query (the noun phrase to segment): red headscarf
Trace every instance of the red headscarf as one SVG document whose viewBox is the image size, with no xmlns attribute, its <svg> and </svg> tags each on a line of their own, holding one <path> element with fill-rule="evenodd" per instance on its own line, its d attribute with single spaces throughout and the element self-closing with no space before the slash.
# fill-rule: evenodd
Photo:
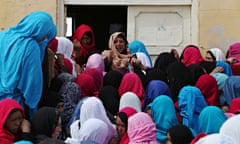
<svg viewBox="0 0 240 144">
<path fill-rule="evenodd" d="M 86 68 L 83 72 L 83 73 L 91 75 L 94 79 L 95 84 L 98 90 L 99 91 L 100 91 L 103 85 L 103 74 L 101 70 L 97 68 Z"/>
<path fill-rule="evenodd" d="M 99 91 L 97 90 L 97 86 L 95 84 L 93 77 L 91 75 L 82 73 L 83 74 L 78 75 L 76 79 L 76 83 L 80 86 L 81 92 L 81 98 L 88 96 L 98 96 Z"/>
<path fill-rule="evenodd" d="M 236 114 L 234 113 L 239 113 L 240 111 L 240 98 L 236 98 L 232 99 L 232 100 L 230 104 L 230 112 Z"/>
<path fill-rule="evenodd" d="M 187 66 L 191 64 L 199 64 L 204 61 L 204 60 L 198 48 L 194 47 L 189 46 L 191 47 L 186 47 L 183 52 L 182 63 L 183 63 Z"/>
<path fill-rule="evenodd" d="M 235 43 L 231 45 L 230 46 L 228 50 L 228 58 L 235 58 L 239 63 L 240 61 L 240 42 L 236 42 L 238 43 Z"/>
<path fill-rule="evenodd" d="M 22 108 L 19 103 L 12 99 L 8 98 L 5 99 L 0 101 L 0 119 L 1 117 L 0 124 L 0 143 L 3 143 L 8 144 L 13 143 L 15 136 L 7 130 L 4 127 L 5 124 L 9 115 L 12 111 L 12 110 L 17 109 L 21 111 L 24 116 L 24 112 Z"/>
<path fill-rule="evenodd" d="M 72 74 L 73 70 L 73 65 L 71 61 L 67 58 L 64 58 L 64 64 L 68 69 L 68 73 Z"/>
<path fill-rule="evenodd" d="M 92 34 L 92 43 L 88 46 L 81 46 L 80 51 L 80 56 L 87 56 L 88 53 L 92 51 L 96 50 L 95 45 L 95 37 L 93 31 L 91 27 L 85 24 L 83 24 L 79 26 L 76 30 L 73 36 L 72 40 L 75 41 L 73 40 L 81 41 L 82 37 L 83 37 L 85 32 L 91 32 Z"/>
<path fill-rule="evenodd" d="M 144 90 L 141 80 L 136 73 L 130 72 L 131 73 L 126 73 L 123 77 L 120 85 L 118 90 L 120 97 L 126 92 L 132 92 L 136 94 L 139 98 L 142 104 L 143 107 L 144 99 Z"/>
<path fill-rule="evenodd" d="M 118 113 L 123 112 L 127 115 L 127 119 L 128 118 L 138 112 L 133 108 L 131 107 L 125 107 L 121 109 Z M 119 143 L 120 144 L 128 144 L 129 142 L 129 138 L 127 132 L 122 136 L 122 137 Z"/>
<path fill-rule="evenodd" d="M 196 83 L 196 87 L 198 87 L 202 93 L 208 105 L 211 105 L 220 106 L 220 101 L 218 93 L 218 87 L 217 82 L 215 78 L 209 74 L 203 74 L 205 75 L 201 75 L 198 79 Z"/>
<path fill-rule="evenodd" d="M 58 46 L 58 40 L 55 38 L 54 38 L 49 42 L 48 47 L 55 53 L 56 53 Z"/>
</svg>

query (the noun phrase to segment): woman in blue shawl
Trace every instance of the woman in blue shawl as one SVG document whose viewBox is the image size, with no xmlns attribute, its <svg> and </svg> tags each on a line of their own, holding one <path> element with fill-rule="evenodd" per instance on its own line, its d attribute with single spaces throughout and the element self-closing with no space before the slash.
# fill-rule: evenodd
<svg viewBox="0 0 240 144">
<path fill-rule="evenodd" d="M 56 36 L 56 27 L 53 22 L 52 18 L 47 12 L 37 11 L 39 12 L 34 12 L 24 17 L 17 25 L 10 28 L 1 32 L 0 33 L 0 92 L 0 99 L 11 98 L 16 100 L 23 106 L 24 104 L 28 106 L 31 112 L 33 112 L 37 109 L 38 103 L 42 95 L 43 83 L 42 64 L 47 46 L 50 41 Z"/>
</svg>

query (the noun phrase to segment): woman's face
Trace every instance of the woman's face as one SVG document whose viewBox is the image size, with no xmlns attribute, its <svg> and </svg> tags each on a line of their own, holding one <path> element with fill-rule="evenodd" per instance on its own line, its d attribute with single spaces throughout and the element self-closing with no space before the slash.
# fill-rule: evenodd
<svg viewBox="0 0 240 144">
<path fill-rule="evenodd" d="M 126 43 L 123 38 L 119 37 L 116 37 L 115 41 L 114 39 L 114 44 L 117 50 L 121 53 L 123 53 L 125 51 L 126 47 Z"/>
<path fill-rule="evenodd" d="M 121 138 L 126 132 L 126 126 L 122 121 L 119 116 L 117 116 L 116 121 L 116 129 L 119 137 Z"/>
<path fill-rule="evenodd" d="M 205 58 L 206 61 L 213 62 L 214 60 L 209 52 L 207 52 Z"/>
<path fill-rule="evenodd" d="M 86 46 L 87 46 L 91 45 L 91 41 L 92 41 L 91 37 L 90 37 L 85 34 L 84 34 L 81 40 L 81 45 Z"/>
<path fill-rule="evenodd" d="M 22 112 L 18 110 L 16 111 L 15 111 L 9 115 L 5 124 L 5 129 L 12 133 L 13 134 L 17 134 L 21 129 L 22 122 L 24 118 Z"/>
<path fill-rule="evenodd" d="M 57 139 L 60 134 L 62 130 L 61 125 L 61 118 L 59 117 L 57 125 L 53 133 L 52 134 L 52 138 L 53 138 Z"/>
<path fill-rule="evenodd" d="M 169 132 L 167 134 L 167 139 L 166 144 L 172 144 L 171 139 Z"/>
</svg>

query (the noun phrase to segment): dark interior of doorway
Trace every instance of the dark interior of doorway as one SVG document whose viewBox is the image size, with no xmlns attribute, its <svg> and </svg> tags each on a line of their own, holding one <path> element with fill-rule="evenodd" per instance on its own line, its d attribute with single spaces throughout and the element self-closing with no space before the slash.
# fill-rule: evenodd
<svg viewBox="0 0 240 144">
<path fill-rule="evenodd" d="M 96 48 L 101 51 L 108 49 L 108 41 L 111 33 L 115 31 L 120 31 L 125 32 L 126 35 L 127 33 L 127 6 L 82 6 L 70 5 L 68 6 L 67 7 L 67 17 L 72 17 L 72 32 L 74 33 L 75 29 L 81 24 L 86 24 L 90 25 L 93 29 L 95 35 L 96 43 Z"/>
</svg>

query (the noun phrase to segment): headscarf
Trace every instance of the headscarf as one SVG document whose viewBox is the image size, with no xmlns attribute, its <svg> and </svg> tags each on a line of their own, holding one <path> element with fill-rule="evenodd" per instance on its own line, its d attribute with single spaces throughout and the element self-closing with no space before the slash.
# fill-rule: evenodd
<svg viewBox="0 0 240 144">
<path fill-rule="evenodd" d="M 143 109 L 145 110 L 148 104 L 149 104 L 158 96 L 162 95 L 166 95 L 170 97 L 171 97 L 171 94 L 170 89 L 166 83 L 160 80 L 152 80 L 152 82 L 151 80 L 146 88 L 145 96 L 144 97 L 144 107 Z"/>
<path fill-rule="evenodd" d="M 137 52 L 135 53 L 136 55 L 138 60 L 140 60 L 143 65 L 149 68 L 151 68 L 152 67 L 151 62 L 145 53 L 141 52 Z"/>
<path fill-rule="evenodd" d="M 230 46 L 228 50 L 228 56 L 226 57 L 231 58 L 235 58 L 239 63 L 240 61 L 240 42 L 237 42 L 231 45 Z"/>
<path fill-rule="evenodd" d="M 172 63 L 173 63 L 177 61 L 171 53 L 167 52 L 163 52 L 159 54 L 155 62 L 154 67 L 155 69 L 159 69 L 165 72 L 166 72 L 168 66 Z"/>
<path fill-rule="evenodd" d="M 71 144 L 80 144 L 81 142 L 90 141 L 94 142 L 98 144 L 104 144 L 105 141 L 108 135 L 108 127 L 106 123 L 99 119 L 94 118 L 89 118 L 84 124 L 83 123 L 79 129 L 79 126 L 71 127 L 72 129 L 76 129 L 78 130 L 73 130 L 71 131 L 75 131 L 72 138 L 68 138 L 65 142 Z"/>
<path fill-rule="evenodd" d="M 105 86 L 100 90 L 99 94 L 99 97 L 101 100 L 107 112 L 107 114 L 109 118 L 112 122 L 113 123 L 115 123 L 115 119 L 114 117 L 116 116 L 119 109 L 120 97 L 118 93 L 117 89 L 112 86 L 108 85 L 109 86 Z"/>
<path fill-rule="evenodd" d="M 87 96 L 98 96 L 98 94 L 99 92 L 94 80 L 92 76 L 88 74 L 83 73 L 79 75 L 78 75 L 76 79 L 76 82 L 80 87 L 82 94 L 81 93 L 81 98 L 83 98 Z"/>
<path fill-rule="evenodd" d="M 85 33 L 86 32 L 90 32 L 92 34 L 92 38 L 91 43 L 89 46 L 85 46 L 81 45 L 80 50 L 80 57 L 85 60 L 85 59 L 89 53 L 94 51 L 96 50 L 95 45 L 95 38 L 94 33 L 92 29 L 89 25 L 84 24 L 80 24 L 82 25 L 78 26 L 72 38 L 73 41 L 76 40 L 80 42 L 83 37 Z"/>
<path fill-rule="evenodd" d="M 174 62 L 168 66 L 167 72 L 167 76 L 169 81 L 169 87 L 171 91 L 171 92 L 174 102 L 177 101 L 179 92 L 181 88 L 187 85 L 193 85 L 193 83 L 190 70 L 182 63 L 180 62 Z"/>
<path fill-rule="evenodd" d="M 201 75 L 197 81 L 195 85 L 199 88 L 203 95 L 208 105 L 211 105 L 220 106 L 220 100 L 218 92 L 218 87 L 217 82 L 213 76 L 208 74 L 203 74 L 205 75 Z"/>
<path fill-rule="evenodd" d="M 229 76 L 223 73 L 215 73 L 211 75 L 216 79 L 218 87 L 218 90 L 221 91 L 222 91 L 226 80 L 227 80 Z"/>
<path fill-rule="evenodd" d="M 107 143 L 112 137 L 117 135 L 117 133 L 115 129 L 110 121 L 107 116 L 106 111 L 104 108 L 103 104 L 102 104 L 101 100 L 95 97 L 89 97 L 83 102 L 80 113 L 80 122 L 82 126 L 88 119 L 92 118 L 96 118 L 101 120 L 106 123 L 108 128 L 107 133 L 108 131 L 107 137 L 105 143 Z"/>
<path fill-rule="evenodd" d="M 33 116 L 32 120 L 31 121 L 31 132 L 35 135 L 44 135 L 48 137 L 52 137 L 52 133 L 53 133 L 58 123 L 59 115 L 55 108 L 49 107 L 41 107 Z"/>
<path fill-rule="evenodd" d="M 110 85 L 116 88 L 117 90 L 119 87 L 123 76 L 124 75 L 120 73 L 120 72 L 116 70 L 112 70 L 108 72 L 104 75 L 103 81 L 103 85 L 105 85 L 103 86 Z"/>
<path fill-rule="evenodd" d="M 56 108 L 58 103 L 63 102 L 63 98 L 62 95 L 61 95 L 58 93 L 54 91 L 48 91 L 47 94 L 46 98 L 42 106 L 46 106 Z"/>
<path fill-rule="evenodd" d="M 199 49 L 196 47 L 190 46 L 186 46 L 188 47 L 185 47 L 183 51 L 182 56 L 181 62 L 186 66 L 190 65 L 191 64 L 199 64 L 204 61 L 204 60 L 201 54 Z"/>
<path fill-rule="evenodd" d="M 227 119 L 227 118 L 224 113 L 221 109 L 215 106 L 206 106 L 201 112 L 199 116 L 199 131 L 208 134 L 219 133 L 219 131 L 222 125 Z"/>
<path fill-rule="evenodd" d="M 204 69 L 201 65 L 195 64 L 191 64 L 187 67 L 190 71 L 192 76 L 193 84 L 196 84 L 197 81 L 200 76 L 206 73 L 204 70 Z"/>
<path fill-rule="evenodd" d="M 225 61 L 226 59 L 225 60 L 225 55 L 223 51 L 219 48 L 212 48 L 208 50 L 214 55 L 212 56 L 214 56 L 216 61 Z"/>
<path fill-rule="evenodd" d="M 153 100 L 151 109 L 151 113 L 152 117 L 157 129 L 157 139 L 159 143 L 164 144 L 166 143 L 167 137 L 167 133 L 168 129 L 178 124 L 178 120 L 176 116 L 176 113 L 172 99 L 169 96 L 165 95 L 161 95 L 159 96 Z"/>
<path fill-rule="evenodd" d="M 22 108 L 18 102 L 12 99 L 8 98 L 1 100 L 0 103 L 0 118 L 1 116 L 0 124 L 0 142 L 3 143 L 8 144 L 13 143 L 15 137 L 12 133 L 5 129 L 5 125 L 9 115 L 12 111 L 16 109 L 22 112 L 23 117 L 24 116 L 24 112 Z"/>
<path fill-rule="evenodd" d="M 197 141 L 195 144 L 214 144 L 212 143 L 221 144 L 237 144 L 232 138 L 226 135 L 221 134 L 217 133 L 213 134 L 211 134 L 204 137 Z"/>
<path fill-rule="evenodd" d="M 231 100 L 230 105 L 230 112 L 234 114 L 236 113 L 240 113 L 240 98 L 235 98 Z"/>
<path fill-rule="evenodd" d="M 127 132 L 129 137 L 129 144 L 158 144 L 157 140 L 156 139 L 156 128 L 154 123 L 149 115 L 143 112 L 140 112 L 135 114 L 128 119 L 128 128 Z"/>
<path fill-rule="evenodd" d="M 232 138 L 235 142 L 235 143 L 239 144 L 240 143 L 240 139 L 239 135 L 240 131 L 240 126 L 239 122 L 240 120 L 240 116 L 239 114 L 234 116 L 233 116 L 227 119 L 225 123 L 224 122 L 221 128 L 220 127 L 220 132 L 218 133 L 225 135 L 226 135 Z"/>
<path fill-rule="evenodd" d="M 170 134 L 172 144 L 190 144 L 190 143 L 194 137 L 193 136 L 193 135 L 191 131 L 187 126 L 180 124 L 177 125 L 172 127 L 168 130 L 169 136 Z"/>
<path fill-rule="evenodd" d="M 240 80 L 240 76 L 231 76 L 225 81 L 224 88 L 224 95 L 226 99 L 227 104 L 231 104 L 230 103 L 233 98 L 237 98 L 240 97 L 240 86 L 239 82 Z"/>
<path fill-rule="evenodd" d="M 146 87 L 149 83 L 151 80 L 159 80 L 163 81 L 167 84 L 168 84 L 167 75 L 164 71 L 161 70 L 156 68 L 151 68 L 153 69 L 148 70 L 146 74 L 146 78 L 144 84 L 145 89 Z"/>
<path fill-rule="evenodd" d="M 57 78 L 62 81 L 63 85 L 65 82 L 74 82 L 75 81 L 75 77 L 72 75 L 68 73 L 64 72 L 63 72 L 59 74 L 58 73 Z"/>
<path fill-rule="evenodd" d="M 139 77 L 136 73 L 130 72 L 132 73 L 126 73 L 123 77 L 120 85 L 118 90 L 120 97 L 126 92 L 132 92 L 136 94 L 139 98 L 141 102 L 142 106 L 143 106 L 144 101 L 143 97 L 144 99 L 144 88 L 140 78 Z"/>
<path fill-rule="evenodd" d="M 216 67 L 222 67 L 224 69 L 224 73 L 228 75 L 228 76 L 232 76 L 233 75 L 231 67 L 227 62 L 223 61 L 216 61 Z"/>
<path fill-rule="evenodd" d="M 64 114 L 64 119 L 62 120 L 64 124 L 67 124 L 71 118 L 72 115 L 77 104 L 80 99 L 81 94 L 81 90 L 79 86 L 80 85 L 78 85 L 74 82 L 67 82 L 63 84 L 59 92 L 59 94 L 61 94 L 63 98 L 64 105 L 64 109 L 63 116 Z"/>
<path fill-rule="evenodd" d="M 120 110 L 118 113 L 118 115 L 121 120 L 125 125 L 126 132 L 122 137 L 119 143 L 120 144 L 128 144 L 129 142 L 129 138 L 127 133 L 128 119 L 137 112 L 134 108 L 130 107 L 125 107 L 121 109 Z"/>
<path fill-rule="evenodd" d="M 103 74 L 104 76 L 106 72 L 105 71 L 105 66 L 103 57 L 99 54 L 97 53 L 93 53 L 95 54 L 90 55 L 87 61 L 86 65 L 86 69 L 91 68 L 96 68 L 100 70 Z"/>
<path fill-rule="evenodd" d="M 112 47 L 113 44 L 114 46 L 114 41 L 117 37 L 121 36 L 119 37 L 123 38 L 124 42 L 125 40 L 126 46 L 127 48 L 128 42 L 126 38 L 124 33 L 122 32 L 115 32 L 113 33 L 112 33 L 109 39 L 109 46 L 108 44 L 110 50 Z M 122 53 L 125 54 L 126 54 L 126 50 Z"/>
<path fill-rule="evenodd" d="M 120 99 L 119 110 L 125 107 L 131 107 L 135 109 L 139 112 L 142 111 L 141 103 L 140 100 L 136 94 L 132 92 L 127 92 L 123 94 Z"/>
<path fill-rule="evenodd" d="M 181 89 L 181 90 L 178 97 L 178 101 L 180 112 L 181 117 L 182 115 L 183 120 L 183 124 L 190 128 L 194 136 L 195 136 L 199 133 L 199 129 L 198 124 L 200 112 L 204 109 L 203 108 L 207 106 L 207 104 L 205 101 L 204 97 L 201 92 L 197 87 L 191 86 L 186 86 Z"/>
<path fill-rule="evenodd" d="M 139 52 L 145 53 L 146 57 L 147 56 L 150 63 L 150 67 L 152 67 L 152 61 L 151 57 L 148 52 L 143 42 L 138 40 L 133 40 L 132 42 L 128 44 L 128 46 L 130 50 L 130 54 L 133 54 Z"/>
<path fill-rule="evenodd" d="M 56 34 L 56 27 L 52 19 L 51 15 L 45 12 L 41 11 L 37 11 L 29 14 L 22 19 L 17 25 L 7 30 L 0 32 L 0 44 L 1 42 L 0 51 L 1 49 L 0 58 L 0 99 L 7 98 L 7 97 L 12 98 L 16 100 L 23 106 L 23 102 L 31 109 L 36 109 L 42 95 L 43 83 L 42 64 L 47 46 L 48 42 L 54 38 Z"/>
<path fill-rule="evenodd" d="M 100 91 L 103 86 L 103 75 L 102 71 L 96 68 L 87 68 L 89 69 L 85 69 L 83 72 L 84 74 L 88 74 L 92 76 L 94 80 L 94 82 L 96 86 L 98 91 Z"/>
</svg>

